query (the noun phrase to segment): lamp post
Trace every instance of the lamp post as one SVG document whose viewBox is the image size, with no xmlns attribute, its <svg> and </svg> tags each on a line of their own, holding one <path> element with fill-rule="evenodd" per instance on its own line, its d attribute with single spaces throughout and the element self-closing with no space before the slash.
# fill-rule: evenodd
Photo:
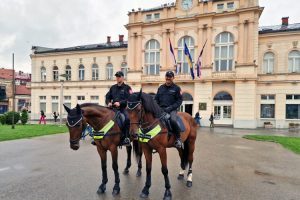
<svg viewBox="0 0 300 200">
<path fill-rule="evenodd" d="M 63 87 L 64 81 L 62 78 L 60 81 L 61 85 L 60 86 L 60 126 L 62 126 L 63 109 Z M 64 78 L 65 78 L 69 75 L 65 74 L 61 74 L 60 76 Z"/>
<path fill-rule="evenodd" d="M 12 109 L 13 113 L 12 118 L 12 129 L 16 128 L 15 127 L 15 118 L 14 120 L 15 112 L 15 77 L 14 62 L 14 52 L 12 55 L 12 66 L 13 70 L 12 85 Z"/>
</svg>

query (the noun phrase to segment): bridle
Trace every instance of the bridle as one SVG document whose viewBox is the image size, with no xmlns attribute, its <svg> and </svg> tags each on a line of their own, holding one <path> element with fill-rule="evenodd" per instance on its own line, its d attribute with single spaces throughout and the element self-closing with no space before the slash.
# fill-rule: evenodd
<svg viewBox="0 0 300 200">
<path fill-rule="evenodd" d="M 67 119 L 67 123 L 68 127 L 73 128 L 77 126 L 81 126 L 80 125 L 79 123 L 83 121 L 83 116 L 82 113 L 80 117 L 77 121 L 73 122 L 72 120 L 71 124 L 68 118 Z M 70 139 L 69 141 L 71 145 L 77 144 L 80 140 L 82 137 L 83 132 L 85 128 L 84 124 L 82 124 L 82 128 L 81 133 L 79 137 L 75 139 Z"/>
</svg>

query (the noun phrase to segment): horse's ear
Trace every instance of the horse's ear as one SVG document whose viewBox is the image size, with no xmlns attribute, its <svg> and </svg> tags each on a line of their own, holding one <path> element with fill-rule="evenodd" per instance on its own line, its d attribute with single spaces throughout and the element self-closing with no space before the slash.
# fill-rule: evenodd
<svg viewBox="0 0 300 200">
<path fill-rule="evenodd" d="M 139 100 L 141 99 L 142 95 L 142 88 L 141 88 L 138 96 Z"/>
<path fill-rule="evenodd" d="M 78 105 L 77 103 L 76 108 L 78 114 L 82 114 L 82 113 L 79 103 Z"/>
<path fill-rule="evenodd" d="M 70 112 L 70 108 L 68 108 L 64 103 L 63 105 L 68 114 Z"/>
</svg>

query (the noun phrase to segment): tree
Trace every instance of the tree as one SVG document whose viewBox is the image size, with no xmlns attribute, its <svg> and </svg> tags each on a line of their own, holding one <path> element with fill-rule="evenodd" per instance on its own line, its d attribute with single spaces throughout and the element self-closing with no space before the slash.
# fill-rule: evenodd
<svg viewBox="0 0 300 200">
<path fill-rule="evenodd" d="M 17 112 L 8 112 L 4 115 L 6 115 L 6 124 L 11 125 L 12 125 L 12 118 L 14 114 L 14 124 L 18 124 L 16 123 L 18 122 L 20 118 L 20 114 Z"/>
<path fill-rule="evenodd" d="M 20 118 L 22 124 L 25 125 L 28 121 L 28 114 L 27 110 L 23 109 L 25 110 L 22 110 L 21 116 L 21 120 Z"/>
</svg>

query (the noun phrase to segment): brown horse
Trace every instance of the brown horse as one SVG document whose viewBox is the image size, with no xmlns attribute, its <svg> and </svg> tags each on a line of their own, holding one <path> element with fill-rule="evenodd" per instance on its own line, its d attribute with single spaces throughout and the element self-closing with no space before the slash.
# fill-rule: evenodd
<svg viewBox="0 0 300 200">
<path fill-rule="evenodd" d="M 149 194 L 149 189 L 151 185 L 152 153 L 153 149 L 157 151 L 160 157 L 162 167 L 161 170 L 164 176 L 165 182 L 165 189 L 164 200 L 169 200 L 173 198 L 170 189 L 170 184 L 168 174 L 166 148 L 174 147 L 174 143 L 175 139 L 174 135 L 168 135 L 168 131 L 163 122 L 164 113 L 155 101 L 150 95 L 146 94 L 141 92 L 132 94 L 128 99 L 128 104 L 127 108 L 131 122 L 130 129 L 131 134 L 139 134 L 139 139 L 146 161 L 146 168 L 147 176 L 145 185 L 139 197 L 147 198 Z M 181 160 L 181 168 L 178 179 L 184 179 L 184 171 L 188 162 L 189 166 L 187 184 L 188 188 L 192 186 L 192 172 L 193 154 L 195 147 L 195 143 L 197 132 L 197 126 L 193 118 L 189 114 L 181 112 L 177 114 L 181 117 L 186 130 L 181 133 L 181 138 L 184 143 L 184 149 L 178 149 Z"/>
<path fill-rule="evenodd" d="M 79 142 L 81 138 L 83 130 L 85 130 L 87 123 L 93 128 L 96 134 L 103 134 L 103 129 L 109 122 L 114 123 L 116 114 L 111 108 L 104 107 L 96 104 L 86 103 L 85 104 L 77 105 L 75 108 L 71 109 L 64 105 L 65 109 L 68 113 L 67 120 L 67 125 L 69 130 L 70 136 L 70 148 L 74 150 L 78 150 L 80 146 Z M 114 171 L 115 179 L 115 183 L 112 194 L 115 195 L 119 194 L 120 190 L 119 182 L 120 182 L 119 174 L 118 169 L 118 152 L 117 148 L 120 143 L 121 131 L 119 127 L 116 122 L 110 126 L 113 126 L 106 129 L 107 133 L 102 137 L 104 138 L 95 141 L 97 148 L 98 153 L 101 159 L 102 173 L 102 182 L 97 191 L 98 194 L 104 193 L 106 190 L 106 185 L 108 181 L 107 172 L 107 153 L 108 149 L 111 153 L 112 159 L 112 167 Z M 132 146 L 127 147 L 127 164 L 124 170 L 124 174 L 128 174 L 131 163 L 131 154 Z M 141 177 L 141 169 L 142 165 L 140 158 L 138 165 L 138 170 L 136 175 Z M 138 141 L 133 141 L 136 143 Z"/>
</svg>

